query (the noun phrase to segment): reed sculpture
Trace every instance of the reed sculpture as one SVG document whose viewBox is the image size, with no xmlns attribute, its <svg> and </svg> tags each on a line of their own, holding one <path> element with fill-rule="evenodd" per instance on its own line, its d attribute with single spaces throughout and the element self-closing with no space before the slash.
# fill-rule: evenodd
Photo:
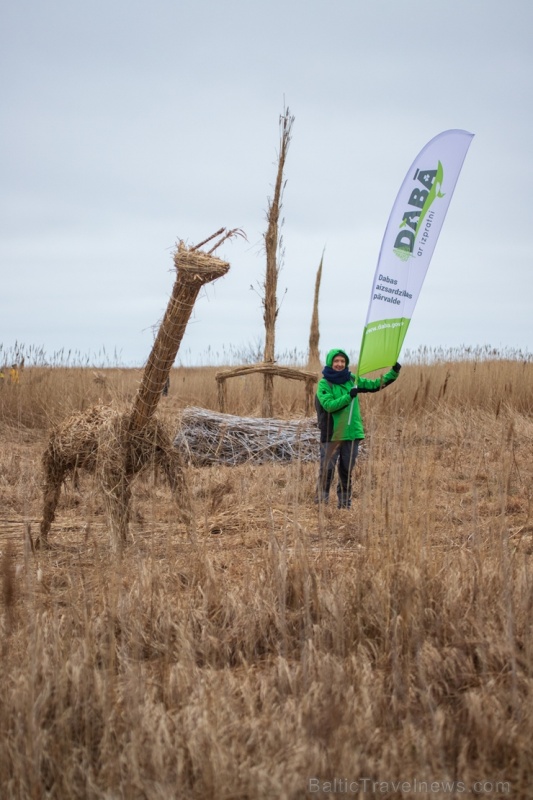
<svg viewBox="0 0 533 800">
<path fill-rule="evenodd" d="M 72 416 L 53 429 L 42 459 L 44 476 L 43 497 L 43 513 L 36 547 L 48 545 L 48 535 L 55 516 L 62 485 L 68 476 L 76 477 L 77 470 L 84 470 L 95 475 L 103 494 L 109 521 L 112 547 L 119 549 L 127 540 L 131 506 L 133 479 L 149 466 L 154 466 L 163 472 L 175 497 L 180 518 L 188 527 L 193 525 L 189 493 L 184 472 L 184 464 L 180 451 L 173 446 L 173 438 L 163 422 L 157 418 L 156 413 L 163 389 L 175 359 L 196 299 L 202 286 L 226 274 L 230 264 L 212 255 L 222 242 L 236 235 L 242 235 L 242 231 L 221 229 L 198 245 L 189 248 L 180 240 L 174 255 L 176 277 L 169 302 L 143 373 L 139 388 L 131 408 L 120 408 L 109 405 L 99 405 Z M 207 253 L 199 248 L 214 239 L 218 240 Z"/>
</svg>

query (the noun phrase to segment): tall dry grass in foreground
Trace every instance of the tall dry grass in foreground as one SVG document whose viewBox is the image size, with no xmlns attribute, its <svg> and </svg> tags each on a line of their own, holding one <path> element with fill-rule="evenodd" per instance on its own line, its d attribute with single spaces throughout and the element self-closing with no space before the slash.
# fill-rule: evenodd
<svg viewBox="0 0 533 800">
<path fill-rule="evenodd" d="M 452 796 L 471 790 L 493 797 L 530 798 L 533 755 L 533 506 L 533 364 L 499 361 L 404 367 L 398 382 L 384 394 L 361 399 L 368 436 L 357 468 L 356 497 L 352 511 L 318 511 L 313 502 L 316 467 L 297 464 L 189 469 L 198 536 L 192 543 L 175 515 L 170 494 L 157 476 L 149 475 L 134 486 L 133 540 L 120 560 L 110 552 L 100 497 L 83 476 L 83 492 L 67 485 L 51 535 L 52 551 L 33 555 L 29 543 L 41 511 L 39 460 L 47 426 L 60 412 L 104 396 L 128 400 L 139 376 L 127 371 L 24 374 L 19 387 L 2 387 L 2 418 L 0 542 L 2 581 L 2 658 L 0 662 L 0 798 L 298 798 L 332 795 L 333 780 L 341 796 L 403 796 L 437 784 L 427 795 Z M 216 406 L 215 370 L 174 370 L 162 413 L 172 420 L 183 405 Z M 230 409 L 239 415 L 258 413 L 261 401 L 261 376 L 250 376 L 229 387 Z M 297 416 L 303 407 L 302 387 L 280 382 L 273 397 L 278 416 Z"/>
</svg>

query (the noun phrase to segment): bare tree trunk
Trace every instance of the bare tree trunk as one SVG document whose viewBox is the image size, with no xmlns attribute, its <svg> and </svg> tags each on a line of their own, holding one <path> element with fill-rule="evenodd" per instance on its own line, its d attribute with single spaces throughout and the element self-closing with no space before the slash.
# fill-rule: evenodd
<svg viewBox="0 0 533 800">
<path fill-rule="evenodd" d="M 291 137 L 291 130 L 294 119 L 289 113 L 289 109 L 285 108 L 280 120 L 281 135 L 277 174 L 273 198 L 269 203 L 267 219 L 268 225 L 266 233 L 264 237 L 266 253 L 266 270 L 263 301 L 265 330 L 264 362 L 275 362 L 275 325 L 279 309 L 277 303 L 277 283 L 280 266 L 277 259 L 280 242 L 279 231 L 279 221 L 284 183 L 283 174 L 285 162 Z M 273 376 L 265 374 L 264 379 L 263 416 L 273 416 Z"/>
</svg>

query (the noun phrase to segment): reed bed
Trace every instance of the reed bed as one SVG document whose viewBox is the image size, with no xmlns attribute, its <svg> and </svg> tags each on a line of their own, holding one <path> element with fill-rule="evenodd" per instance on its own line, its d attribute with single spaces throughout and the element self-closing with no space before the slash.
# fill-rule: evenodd
<svg viewBox="0 0 533 800">
<path fill-rule="evenodd" d="M 43 374 L 49 388 L 39 413 L 32 414 L 24 370 L 17 397 L 5 402 L 2 421 L 0 541 L 1 599 L 0 796 L 26 798 L 301 798 L 332 795 L 400 797 L 410 793 L 530 798 L 533 728 L 533 515 L 531 489 L 533 482 L 533 364 L 513 360 L 465 362 L 405 366 L 396 385 L 381 395 L 361 398 L 368 439 L 357 467 L 354 507 L 348 512 L 313 505 L 316 464 L 301 462 L 187 467 L 197 534 L 193 540 L 177 516 L 170 491 L 154 473 L 141 475 L 133 487 L 132 540 L 119 557 L 110 548 L 103 502 L 87 475 L 82 491 L 70 482 L 61 497 L 51 550 L 32 553 L 31 539 L 40 514 L 40 457 L 45 436 L 44 421 L 53 419 L 57 374 Z M 170 425 L 189 404 L 217 409 L 215 370 L 173 369 L 169 395 L 161 400 L 160 413 Z M 237 378 L 228 396 L 235 415 L 259 414 L 261 377 Z M 297 385 L 280 381 L 273 396 L 277 414 L 287 420 L 299 418 L 305 401 Z M 138 374 L 111 370 L 104 375 L 108 392 L 134 395 Z M 62 402 L 76 404 L 84 393 L 79 387 L 65 397 L 69 378 L 63 379 Z M 83 372 L 84 389 L 104 390 Z"/>
</svg>

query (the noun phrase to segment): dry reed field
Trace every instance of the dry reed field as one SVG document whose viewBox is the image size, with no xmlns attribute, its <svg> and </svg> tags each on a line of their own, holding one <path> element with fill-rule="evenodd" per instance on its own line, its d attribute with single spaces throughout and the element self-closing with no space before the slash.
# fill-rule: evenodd
<svg viewBox="0 0 533 800">
<path fill-rule="evenodd" d="M 81 473 L 64 486 L 47 550 L 32 550 L 42 512 L 41 459 L 51 425 L 99 401 L 128 405 L 136 393 L 140 373 L 125 369 L 25 367 L 18 385 L 0 384 L 0 533 L 1 597 L 0 798 L 50 798 L 255 800 L 265 798 L 450 796 L 531 797 L 533 764 L 533 364 L 530 359 L 488 359 L 405 364 L 398 382 L 384 393 L 360 398 L 367 436 L 356 470 L 354 503 L 349 512 L 313 504 L 317 464 L 292 462 L 261 465 L 186 467 L 195 525 L 187 529 L 161 476 L 149 469 L 134 484 L 130 539 L 121 553 L 111 549 L 103 503 L 92 476 Z M 174 430 L 185 406 L 217 409 L 216 368 L 173 368 L 169 396 L 161 399 L 159 414 Z M 261 376 L 236 377 L 227 388 L 229 413 L 260 416 Z M 300 384 L 275 380 L 275 416 L 292 420 L 304 414 L 304 392 Z"/>
</svg>

